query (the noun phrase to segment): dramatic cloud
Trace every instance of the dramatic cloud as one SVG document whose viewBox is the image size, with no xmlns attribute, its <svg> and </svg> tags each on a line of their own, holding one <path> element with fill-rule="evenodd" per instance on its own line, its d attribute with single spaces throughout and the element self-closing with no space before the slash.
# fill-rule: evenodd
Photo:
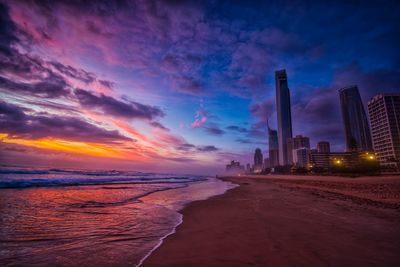
<svg viewBox="0 0 400 267">
<path fill-rule="evenodd" d="M 91 92 L 80 89 L 76 89 L 74 92 L 81 105 L 85 107 L 97 110 L 103 113 L 103 114 L 118 117 L 122 117 L 132 119 L 136 118 L 139 119 L 143 119 L 152 120 L 158 117 L 163 117 L 165 114 L 159 108 L 141 104 L 137 102 L 129 101 L 131 102 L 123 102 L 111 97 L 102 94 L 98 96 Z"/>
<path fill-rule="evenodd" d="M 1 35 L 0 42 L 0 52 L 9 55 L 9 51 L 12 43 L 13 43 L 19 40 L 18 39 L 15 34 L 16 28 L 9 15 L 9 12 L 8 7 L 0 3 L 0 37 Z"/>
<path fill-rule="evenodd" d="M 123 136 L 116 131 L 112 131 L 101 128 L 77 118 L 71 117 L 36 115 L 29 115 L 25 113 L 23 109 L 15 105 L 2 102 L 0 102 L 0 131 L 9 135 L 13 138 L 39 139 L 46 138 L 51 138 L 75 141 L 97 143 L 114 143 L 124 141 L 131 141 L 133 140 Z"/>
<path fill-rule="evenodd" d="M 77 69 L 72 67 L 68 65 L 66 66 L 58 62 L 53 61 L 48 63 L 52 66 L 58 71 L 61 73 L 77 80 L 79 80 L 87 84 L 91 83 L 95 81 L 96 77 L 94 74 L 81 69 Z"/>
<path fill-rule="evenodd" d="M 34 95 L 44 97 L 55 98 L 57 97 L 69 95 L 70 92 L 70 88 L 63 78 L 53 75 L 39 82 L 35 83 L 14 82 L 6 78 L 0 76 L 0 90 L 5 90 L 13 92 L 18 92 L 18 91 L 27 95 Z"/>
<path fill-rule="evenodd" d="M 208 164 L 213 159 L 234 159 L 247 160 L 252 157 L 254 146 L 259 144 L 265 150 L 267 139 L 267 119 L 272 128 L 276 128 L 276 117 L 274 71 L 283 68 L 287 71 L 292 104 L 293 133 L 310 136 L 312 145 L 321 140 L 331 141 L 333 148 L 339 150 L 344 141 L 337 89 L 357 83 L 365 105 L 374 94 L 400 91 L 400 28 L 398 22 L 400 7 L 396 1 L 377 2 L 373 1 L 320 1 L 311 3 L 299 1 L 158 1 L 154 0 L 122 1 L 20 1 L 2 0 L 0 6 L 0 93 L 5 102 L 31 108 L 1 115 L 9 133 L 14 128 L 17 136 L 60 136 L 53 120 L 58 119 L 61 130 L 69 125 L 78 133 L 68 129 L 64 132 L 77 138 L 86 139 L 78 125 L 100 136 L 111 134 L 119 141 L 118 132 L 109 132 L 108 127 L 113 127 L 138 140 L 132 150 L 141 155 L 141 159 L 171 160 L 170 165 L 190 163 Z M 219 139 L 218 152 L 200 156 L 202 152 L 213 151 L 213 142 Z M 44 134 L 43 123 L 49 123 L 49 135 Z M 13 115 L 20 124 L 10 125 Z M 39 125 L 39 133 L 33 128 L 29 128 L 31 124 Z M 192 146 L 188 141 L 199 142 Z M 93 121 L 104 123 L 94 125 Z M 96 128 L 90 130 L 88 124 Z"/>
</svg>

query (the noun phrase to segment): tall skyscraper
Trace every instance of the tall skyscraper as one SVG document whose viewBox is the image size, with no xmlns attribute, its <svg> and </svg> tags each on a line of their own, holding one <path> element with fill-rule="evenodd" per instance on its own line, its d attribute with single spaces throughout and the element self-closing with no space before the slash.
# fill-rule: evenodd
<svg viewBox="0 0 400 267">
<path fill-rule="evenodd" d="M 285 70 L 280 70 L 275 72 L 276 90 L 276 104 L 277 110 L 278 132 L 279 161 L 279 165 L 287 165 L 292 163 L 289 160 L 289 152 L 287 148 L 287 140 L 292 137 L 292 128 L 291 113 L 290 92 L 288 86 L 287 75 Z"/>
<path fill-rule="evenodd" d="M 341 108 L 342 112 L 343 121 L 345 130 L 346 142 L 347 151 L 352 151 L 356 150 L 361 151 L 365 151 L 372 150 L 372 143 L 371 138 L 370 131 L 367 118 L 362 102 L 359 91 L 357 86 L 350 86 L 339 90 Z"/>
<path fill-rule="evenodd" d="M 263 165 L 263 156 L 261 151 L 258 147 L 255 151 L 254 158 L 254 171 L 257 172 L 258 172 L 262 171 Z"/>
<path fill-rule="evenodd" d="M 370 117 L 372 137 L 374 149 L 380 162 L 384 166 L 393 167 L 399 169 L 400 165 L 399 161 L 400 159 L 400 94 L 383 94 L 373 97 L 368 103 L 368 112 Z"/>
<path fill-rule="evenodd" d="M 326 141 L 321 141 L 317 143 L 317 149 L 318 153 L 330 153 L 330 143 Z"/>
<path fill-rule="evenodd" d="M 309 137 L 304 137 L 301 135 L 296 135 L 296 137 L 287 139 L 288 159 L 288 163 L 290 164 L 295 163 L 295 159 L 294 161 L 296 151 L 297 149 L 304 148 L 310 149 L 310 144 Z"/>
<path fill-rule="evenodd" d="M 274 167 L 279 166 L 279 151 L 278 140 L 277 131 L 270 128 L 268 121 L 267 122 L 268 130 L 269 150 L 269 159 L 270 167 Z"/>
</svg>

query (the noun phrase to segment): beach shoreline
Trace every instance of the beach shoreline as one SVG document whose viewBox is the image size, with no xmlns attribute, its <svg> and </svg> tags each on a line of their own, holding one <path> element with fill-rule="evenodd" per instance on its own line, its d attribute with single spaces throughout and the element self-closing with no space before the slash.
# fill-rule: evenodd
<svg viewBox="0 0 400 267">
<path fill-rule="evenodd" d="M 176 232 L 164 239 L 163 243 L 144 261 L 142 266 L 327 266 L 395 266 L 400 264 L 400 258 L 397 254 L 400 248 L 400 231 L 397 226 L 400 222 L 400 177 L 366 177 L 356 178 L 299 176 L 243 176 L 239 177 L 225 177 L 220 179 L 241 185 L 229 190 L 225 194 L 212 197 L 206 200 L 194 201 L 182 210 L 183 222 L 176 228 Z"/>
<path fill-rule="evenodd" d="M 185 203 L 171 203 L 165 206 L 172 210 L 181 216 L 179 220 L 169 233 L 160 238 L 156 246 L 151 249 L 135 266 L 142 266 L 148 257 L 162 245 L 165 239 L 172 235 L 176 233 L 177 227 L 183 223 L 183 216 L 182 211 L 187 207 L 193 203 L 206 200 L 225 193 L 227 191 L 237 186 L 236 184 L 213 177 L 209 177 L 204 180 L 201 180 L 197 182 L 190 184 L 183 188 L 172 189 L 166 192 L 161 192 L 164 196 L 163 198 L 169 199 L 169 197 L 164 195 L 169 194 L 183 194 L 182 190 L 185 190 L 191 188 L 197 188 L 192 190 L 202 190 L 201 187 L 213 180 L 223 182 L 224 186 L 214 184 L 221 188 L 218 190 L 214 188 L 213 192 L 207 189 L 208 193 L 204 195 L 200 194 L 199 198 L 194 200 L 186 200 Z M 139 199 L 144 202 L 148 201 L 152 202 L 154 197 L 158 194 L 158 192 L 154 192 Z"/>
</svg>

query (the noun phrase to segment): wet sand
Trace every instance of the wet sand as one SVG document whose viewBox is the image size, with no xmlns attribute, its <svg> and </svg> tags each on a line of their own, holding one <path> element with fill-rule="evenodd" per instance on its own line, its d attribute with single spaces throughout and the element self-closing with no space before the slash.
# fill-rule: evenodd
<svg viewBox="0 0 400 267">
<path fill-rule="evenodd" d="M 203 201 L 194 202 L 183 210 L 184 222 L 177 228 L 177 232 L 167 238 L 161 246 L 144 262 L 143 266 L 320 266 L 400 266 L 400 177 L 343 178 L 339 177 L 282 176 L 256 176 L 223 178 L 241 185 L 222 195 Z"/>
</svg>

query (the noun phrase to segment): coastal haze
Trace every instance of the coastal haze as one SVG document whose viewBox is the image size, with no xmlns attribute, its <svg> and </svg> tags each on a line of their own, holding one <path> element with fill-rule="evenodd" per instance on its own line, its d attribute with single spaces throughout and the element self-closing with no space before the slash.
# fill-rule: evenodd
<svg viewBox="0 0 400 267">
<path fill-rule="evenodd" d="M 400 98 L 400 5 L 395 1 L 281 1 L 137 1 L 18 1 L 0 0 L 0 265 L 9 266 L 378 266 L 400 266 Z"/>
</svg>

